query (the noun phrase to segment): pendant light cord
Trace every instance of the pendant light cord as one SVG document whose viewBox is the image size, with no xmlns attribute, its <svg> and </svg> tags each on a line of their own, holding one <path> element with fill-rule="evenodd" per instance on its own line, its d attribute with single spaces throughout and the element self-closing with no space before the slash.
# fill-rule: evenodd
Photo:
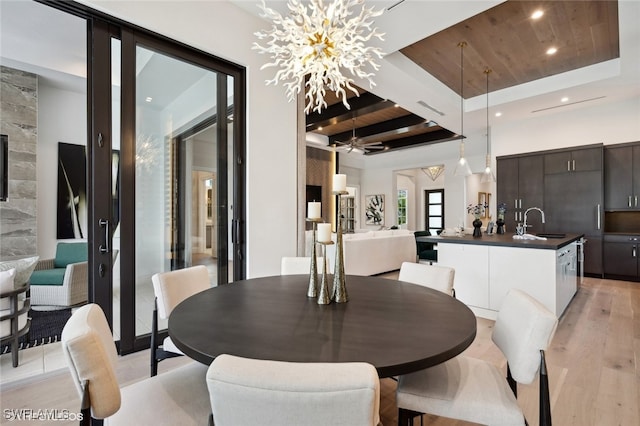
<svg viewBox="0 0 640 426">
<path fill-rule="evenodd" d="M 461 67 L 460 78 L 461 83 L 460 92 L 461 99 L 460 101 L 461 109 L 460 107 L 461 113 L 461 137 L 460 139 L 463 144 L 464 134 L 464 85 L 463 68 L 464 70 L 463 55 L 464 47 L 468 44 L 464 41 L 461 41 L 458 45 L 461 49 L 461 55 L 460 53 L 461 58 L 460 63 Z"/>
<path fill-rule="evenodd" d="M 491 69 L 487 68 L 484 71 L 486 75 L 486 122 L 487 130 L 486 128 L 487 133 L 486 137 L 487 137 L 486 141 L 487 147 L 487 155 L 490 155 L 490 151 L 489 130 L 489 75 L 492 71 Z"/>
</svg>

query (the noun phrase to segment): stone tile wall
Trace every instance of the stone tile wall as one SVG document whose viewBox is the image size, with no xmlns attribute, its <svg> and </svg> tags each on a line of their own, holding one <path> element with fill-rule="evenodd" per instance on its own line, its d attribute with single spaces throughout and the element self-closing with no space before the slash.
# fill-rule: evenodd
<svg viewBox="0 0 640 426">
<path fill-rule="evenodd" d="M 0 260 L 18 258 L 37 254 L 37 190 L 36 171 L 38 95 L 37 90 L 37 75 L 31 73 L 0 66 L 0 133 L 8 135 L 9 145 L 8 165 L 9 169 L 8 198 L 6 202 L 0 202 Z"/>
</svg>

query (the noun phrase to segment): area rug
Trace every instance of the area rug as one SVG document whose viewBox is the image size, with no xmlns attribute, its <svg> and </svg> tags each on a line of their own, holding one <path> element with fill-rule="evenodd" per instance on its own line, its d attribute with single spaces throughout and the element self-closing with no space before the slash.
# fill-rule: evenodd
<svg viewBox="0 0 640 426">
<path fill-rule="evenodd" d="M 71 308 L 49 311 L 37 311 L 33 309 L 29 311 L 29 317 L 31 317 L 31 324 L 29 333 L 19 338 L 19 349 L 23 349 L 56 342 L 60 340 L 61 334 L 65 324 L 71 315 Z M 0 354 L 4 354 L 10 352 L 10 345 L 2 345 L 0 348 Z"/>
</svg>

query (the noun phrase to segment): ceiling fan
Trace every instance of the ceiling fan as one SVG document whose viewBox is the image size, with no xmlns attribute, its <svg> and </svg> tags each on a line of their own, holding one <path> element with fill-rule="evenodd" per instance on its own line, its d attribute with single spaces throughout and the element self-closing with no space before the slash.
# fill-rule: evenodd
<svg viewBox="0 0 640 426">
<path fill-rule="evenodd" d="M 380 141 L 376 142 L 368 143 L 363 139 L 356 136 L 355 131 L 356 130 L 355 123 L 355 118 L 356 117 L 352 118 L 353 122 L 352 137 L 347 141 L 334 141 L 338 145 L 335 149 L 348 153 L 354 152 L 365 154 L 371 151 L 385 149 L 385 148 Z"/>
</svg>

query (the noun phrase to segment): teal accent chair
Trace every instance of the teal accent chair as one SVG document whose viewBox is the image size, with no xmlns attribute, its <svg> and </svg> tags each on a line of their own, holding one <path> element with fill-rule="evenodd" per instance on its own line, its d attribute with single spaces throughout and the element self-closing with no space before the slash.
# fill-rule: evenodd
<svg viewBox="0 0 640 426">
<path fill-rule="evenodd" d="M 86 303 L 88 296 L 88 247 L 86 242 L 75 242 L 73 243 L 58 243 L 55 258 L 51 259 L 40 260 L 30 279 L 31 289 L 31 305 L 71 306 Z"/>
</svg>

